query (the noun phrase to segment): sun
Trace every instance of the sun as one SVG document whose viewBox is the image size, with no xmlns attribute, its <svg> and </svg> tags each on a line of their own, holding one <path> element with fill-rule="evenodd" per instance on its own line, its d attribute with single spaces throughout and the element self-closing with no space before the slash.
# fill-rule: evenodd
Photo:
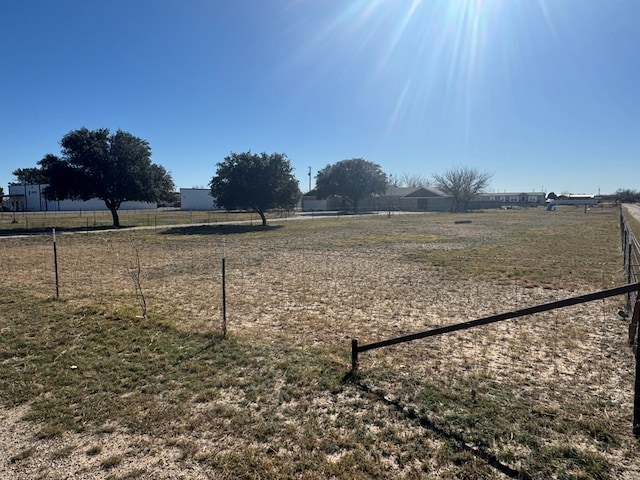
<svg viewBox="0 0 640 480">
<path fill-rule="evenodd" d="M 362 104 L 373 101 L 385 112 L 386 128 L 389 132 L 411 125 L 418 129 L 433 115 L 455 122 L 455 128 L 470 131 L 490 105 L 491 99 L 508 93 L 511 72 L 523 62 L 522 48 L 536 39 L 528 38 L 531 23 L 546 23 L 549 30 L 553 31 L 549 10 L 544 0 L 525 2 L 509 0 L 351 0 L 342 2 L 331 13 L 323 18 L 306 41 L 301 55 L 305 62 L 313 62 L 309 71 L 316 76 L 330 88 L 337 90 L 349 88 Z"/>
</svg>

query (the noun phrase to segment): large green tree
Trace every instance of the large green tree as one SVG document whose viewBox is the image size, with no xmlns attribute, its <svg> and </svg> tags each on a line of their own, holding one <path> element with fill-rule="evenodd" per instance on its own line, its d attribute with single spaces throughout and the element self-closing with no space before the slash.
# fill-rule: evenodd
<svg viewBox="0 0 640 480">
<path fill-rule="evenodd" d="M 485 190 L 488 186 L 492 175 L 488 173 L 478 171 L 477 169 L 468 167 L 454 167 L 441 174 L 433 174 L 433 178 L 436 188 L 453 197 L 453 210 L 457 212 L 467 210 L 470 202 L 477 194 Z"/>
<path fill-rule="evenodd" d="M 114 227 L 120 227 L 118 211 L 123 201 L 140 201 L 155 202 L 170 198 L 174 188 L 172 177 L 164 168 L 151 162 L 151 149 L 147 141 L 120 130 L 113 134 L 107 129 L 90 130 L 83 128 L 68 133 L 61 140 L 61 156 L 48 154 L 39 163 L 48 183 L 43 193 L 50 200 L 72 199 L 77 200 L 102 199 L 112 215 Z"/>
<path fill-rule="evenodd" d="M 16 179 L 16 181 L 10 183 L 10 185 L 34 185 L 43 184 L 47 183 L 47 179 L 42 170 L 42 169 L 34 167 L 29 168 L 19 168 L 13 171 L 12 173 Z"/>
<path fill-rule="evenodd" d="M 301 193 L 291 165 L 285 154 L 276 153 L 270 154 L 265 153 L 253 154 L 249 151 L 242 153 L 232 153 L 221 162 L 217 164 L 217 170 L 216 174 L 209 183 L 212 195 L 217 205 L 228 210 L 252 210 L 260 215 L 263 227 L 267 223 L 265 213 L 272 209 L 284 209 L 289 210 L 295 208 Z"/>
<path fill-rule="evenodd" d="M 368 196 L 378 193 L 385 193 L 387 186 L 387 177 L 379 165 L 360 158 L 353 158 L 328 165 L 318 172 L 316 179 L 316 196 L 321 199 L 326 198 L 331 195 L 343 198 L 349 202 L 357 213 L 360 200 Z"/>
</svg>

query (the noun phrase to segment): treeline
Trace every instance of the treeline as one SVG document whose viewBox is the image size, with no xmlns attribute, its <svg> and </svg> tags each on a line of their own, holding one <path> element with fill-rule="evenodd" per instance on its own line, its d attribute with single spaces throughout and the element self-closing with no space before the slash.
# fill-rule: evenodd
<svg viewBox="0 0 640 480">
<path fill-rule="evenodd" d="M 602 195 L 602 200 L 615 202 L 622 203 L 633 203 L 640 202 L 640 190 L 626 189 L 619 189 L 612 194 Z"/>
</svg>

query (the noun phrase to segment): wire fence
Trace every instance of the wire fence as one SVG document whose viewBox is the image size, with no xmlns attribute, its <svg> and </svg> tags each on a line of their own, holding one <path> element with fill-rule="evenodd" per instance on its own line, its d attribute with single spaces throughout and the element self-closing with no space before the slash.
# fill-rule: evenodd
<svg viewBox="0 0 640 480">
<path fill-rule="evenodd" d="M 519 285 L 517 267 L 510 269 L 500 264 L 500 257 L 493 260 L 503 271 L 503 279 L 497 283 L 485 280 L 446 278 L 427 270 L 419 263 L 406 260 L 402 245 L 385 244 L 375 250 L 365 239 L 361 245 L 345 245 L 351 241 L 333 237 L 331 246 L 313 238 L 287 239 L 246 239 L 233 233 L 226 236 L 230 329 L 234 319 L 245 328 L 274 321 L 281 328 L 294 322 L 300 330 L 313 335 L 319 324 L 341 326 L 341 342 L 348 335 L 374 339 L 398 333 L 407 333 L 467 320 L 471 311 L 478 315 L 490 315 L 559 299 L 562 293 L 552 289 Z M 215 325 L 221 310 L 221 248 L 223 237 L 219 234 L 188 235 L 178 228 L 151 234 L 141 232 L 94 232 L 87 234 L 57 235 L 59 294 L 62 299 L 77 302 L 99 302 L 112 306 L 137 308 L 139 293 L 145 294 L 150 313 L 176 318 L 183 322 Z M 52 234 L 18 238 L 4 238 L 0 247 L 0 274 L 6 287 L 26 289 L 47 296 L 56 295 Z M 566 266 L 568 270 L 581 270 L 603 288 L 618 285 L 618 267 L 594 261 L 587 265 Z M 448 248 L 447 244 L 434 244 L 428 248 Z M 133 278 L 139 266 L 139 278 Z"/>
<path fill-rule="evenodd" d="M 626 277 L 628 283 L 634 283 L 640 281 L 640 245 L 625 214 L 625 211 L 621 209 L 620 218 L 621 234 L 622 248 L 624 260 L 624 269 Z M 632 292 L 628 295 L 627 306 L 631 311 L 638 298 L 638 292 Z"/>
<path fill-rule="evenodd" d="M 5 212 L 0 211 L 0 229 L 5 236 L 13 232 L 22 233 L 49 231 L 53 228 L 86 231 L 109 228 L 113 226 L 113 219 L 109 211 L 79 211 Z M 163 227 L 169 225 L 184 225 L 220 223 L 242 221 L 259 224 L 261 220 L 256 213 L 219 210 L 183 210 L 172 208 L 162 208 L 143 210 L 119 210 L 118 214 L 121 226 L 152 227 Z M 274 211 L 267 214 L 269 218 L 289 218 L 294 212 L 285 211 Z"/>
<path fill-rule="evenodd" d="M 198 335 L 210 336 L 219 332 L 222 316 L 222 242 L 226 244 L 226 293 L 229 336 L 246 345 L 270 346 L 265 352 L 300 350 L 309 356 L 267 358 L 264 362 L 276 362 L 286 382 L 290 362 L 313 356 L 338 379 L 349 369 L 348 340 L 358 337 L 365 343 L 526 308 L 620 285 L 628 271 L 623 271 L 617 233 L 618 211 L 594 214 L 568 210 L 553 212 L 505 212 L 503 217 L 491 216 L 484 227 L 480 216 L 471 218 L 473 223 L 454 224 L 459 217 L 379 216 L 356 229 L 357 218 L 330 219 L 320 228 L 228 228 L 200 227 L 61 234 L 57 239 L 59 301 L 54 301 L 56 289 L 52 234 L 0 239 L 0 282 L 11 300 L 11 291 L 29 291 L 29 295 L 15 295 L 16 302 L 26 298 L 44 305 L 33 314 L 64 314 L 88 322 L 100 315 L 117 325 L 148 313 L 149 336 L 153 338 L 156 320 Z M 370 413 L 379 408 L 389 417 L 386 406 L 397 408 L 409 449 L 417 438 L 432 437 L 429 445 L 457 443 L 482 451 L 522 472 L 532 471 L 529 452 L 542 451 L 541 459 L 565 457 L 570 468 L 593 459 L 618 471 L 637 473 L 637 443 L 628 442 L 629 419 L 633 396 L 631 373 L 636 365 L 627 345 L 627 319 L 620 318 L 628 300 L 623 295 L 537 314 L 533 319 L 520 318 L 366 353 L 358 386 L 365 385 L 368 393 L 356 392 L 358 403 L 348 404 L 367 432 L 383 445 L 386 426 Z M 519 244 L 515 255 L 507 254 L 508 242 L 500 242 L 500 248 L 484 249 L 500 234 L 498 222 L 518 221 L 526 215 L 533 228 L 518 238 L 526 240 L 536 232 L 533 249 Z M 326 401 L 339 404 L 352 389 L 319 397 L 283 400 L 283 409 L 305 401 L 304 412 L 322 412 Z M 595 222 L 607 230 L 606 242 L 582 242 L 577 228 L 587 222 Z M 438 435 L 425 437 L 422 425 L 433 425 Z M 0 311 L 3 328 L 12 328 L 12 322 Z M 536 283 L 523 283 L 537 268 Z M 471 249 L 482 254 L 474 258 L 465 256 Z M 380 398 L 380 402 L 361 402 L 365 398 Z M 474 460 L 460 456 L 459 462 Z"/>
<path fill-rule="evenodd" d="M 352 338 L 375 340 L 450 325 L 463 321 L 571 297 L 564 289 L 519 284 L 519 270 L 536 261 L 522 257 L 522 266 L 507 267 L 498 256 L 490 261 L 503 270 L 502 280 L 448 276 L 406 256 L 416 250 L 454 248 L 427 235 L 420 245 L 386 242 L 367 235 L 293 237 L 280 234 L 277 228 L 253 235 L 202 229 L 186 234 L 185 229 L 171 228 L 158 231 L 104 232 L 58 235 L 59 298 L 81 317 L 88 308 L 114 319 L 131 315 L 143 315 L 142 294 L 149 316 L 174 323 L 177 328 L 210 335 L 218 331 L 222 316 L 222 240 L 226 241 L 226 272 L 228 329 L 231 335 L 307 349 L 320 349 L 346 365 L 350 362 L 343 346 Z M 407 346 L 398 344 L 387 351 L 370 352 L 364 372 L 376 376 L 376 387 L 403 398 L 417 398 L 427 379 L 433 388 L 488 391 L 500 402 L 504 391 L 513 392 L 510 401 L 545 405 L 545 411 L 555 412 L 570 398 L 579 405 L 575 414 L 602 421 L 602 412 L 607 412 L 606 422 L 621 424 L 620 430 L 628 429 L 629 392 L 628 373 L 633 367 L 625 352 L 626 338 L 620 335 L 619 299 L 604 299 L 595 305 L 576 305 L 562 311 L 540 313 L 534 322 L 518 319 L 499 325 L 487 325 L 477 334 L 456 333 Z M 6 289 L 27 289 L 44 298 L 56 296 L 52 234 L 19 238 L 5 238 L 0 245 L 0 276 Z M 579 272 L 604 289 L 620 284 L 620 265 L 594 257 L 588 260 L 563 260 L 565 270 Z M 340 219 L 347 227 L 351 219 Z M 473 224 L 455 226 L 471 229 Z"/>
</svg>

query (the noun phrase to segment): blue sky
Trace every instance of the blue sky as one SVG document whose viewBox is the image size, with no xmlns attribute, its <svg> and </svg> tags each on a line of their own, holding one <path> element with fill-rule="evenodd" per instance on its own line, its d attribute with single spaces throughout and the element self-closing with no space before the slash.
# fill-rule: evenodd
<svg viewBox="0 0 640 480">
<path fill-rule="evenodd" d="M 287 154 L 304 191 L 309 189 L 308 167 L 313 175 L 327 164 L 358 156 L 379 164 L 387 174 L 431 176 L 453 167 L 468 166 L 493 175 L 490 191 L 547 191 L 579 193 L 610 193 L 619 188 L 640 189 L 640 1 L 630 0 L 115 0 L 100 2 L 83 0 L 0 0 L 0 184 L 5 190 L 15 168 L 34 167 L 46 153 L 58 153 L 61 136 L 80 127 L 122 129 L 150 142 L 154 162 L 170 170 L 177 187 L 207 186 L 219 163 L 231 152 L 279 152 Z"/>
</svg>

